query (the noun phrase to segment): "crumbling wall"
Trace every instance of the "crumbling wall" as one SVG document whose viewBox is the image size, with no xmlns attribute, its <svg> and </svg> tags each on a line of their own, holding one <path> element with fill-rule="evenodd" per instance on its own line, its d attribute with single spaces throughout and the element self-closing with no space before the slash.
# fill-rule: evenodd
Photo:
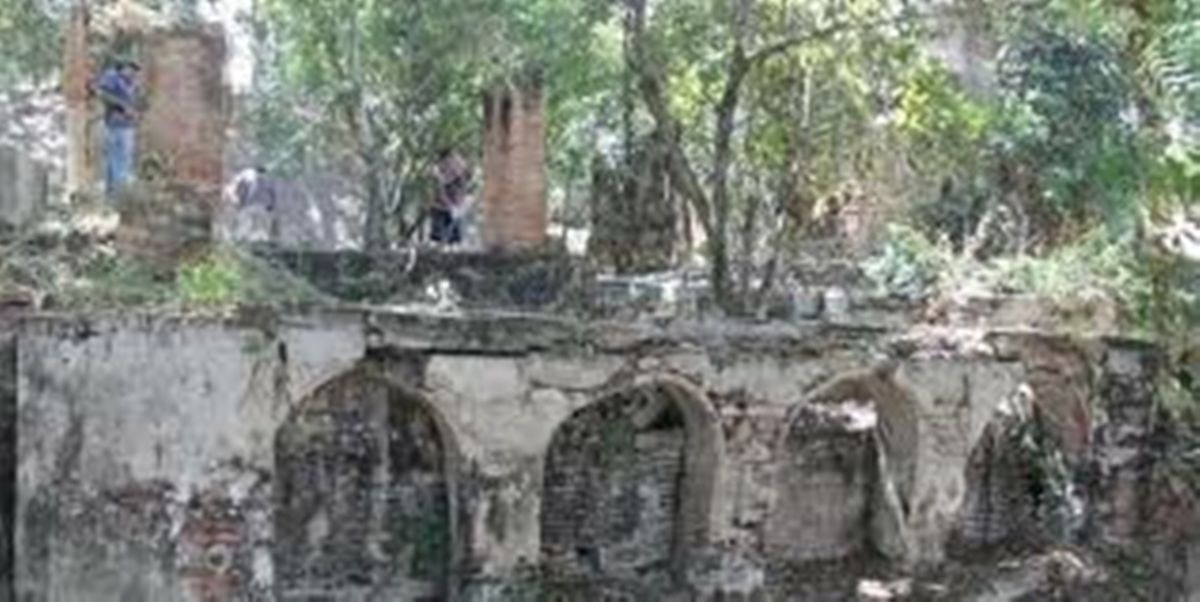
<svg viewBox="0 0 1200 602">
<path fill-rule="evenodd" d="M 170 267 L 190 255 L 194 255 L 208 249 L 211 241 L 214 209 L 211 199 L 188 185 L 161 181 L 148 183 L 140 183 L 125 187 L 117 194 L 121 219 L 117 233 L 117 242 L 122 252 L 165 267 Z"/>
<path fill-rule="evenodd" d="M 17 588 L 22 600 L 286 599 L 309 587 L 328 597 L 377 591 L 391 595 L 498 599 L 558 591 L 706 600 L 737 595 L 803 600 L 808 591 L 775 574 L 777 561 L 799 561 L 818 578 L 835 574 L 843 558 L 874 550 L 901 567 L 942 561 L 973 487 L 967 463 L 1000 407 L 1027 379 L 1019 358 L 996 340 L 950 340 L 850 327 L 675 325 L 665 328 L 519 315 L 436 316 L 390 312 L 327 311 L 282 316 L 251 312 L 224 319 L 48 317 L 28 320 L 18 329 Z M 1108 358 L 1115 404 L 1144 376 L 1139 351 Z M 1104 483 L 1124 483 L 1115 468 Z"/>
<path fill-rule="evenodd" d="M 452 534 L 445 446 L 437 425 L 416 397 L 405 395 L 377 376 L 354 371 L 331 382 L 300 403 L 298 410 L 277 435 L 274 563 L 280 596 L 286 599 L 325 596 L 337 599 L 383 597 L 390 599 L 444 599 L 447 594 Z"/>
<path fill-rule="evenodd" d="M 13 601 L 14 565 L 15 503 L 17 494 L 15 473 L 17 464 L 16 449 L 17 364 L 16 341 L 4 322 L 0 320 L 0 602 Z"/>
<path fill-rule="evenodd" d="M 144 73 L 141 89 L 145 105 L 138 122 L 138 184 L 123 191 L 119 203 L 121 215 L 118 242 L 126 252 L 172 262 L 211 241 L 215 218 L 221 199 L 228 113 L 224 76 L 226 48 L 220 26 L 207 27 L 154 29 L 138 38 Z"/>
<path fill-rule="evenodd" d="M 441 301 L 440 296 L 453 297 L 445 300 L 448 304 L 471 309 L 510 309 L 569 312 L 586 309 L 589 282 L 586 266 L 565 255 L 552 253 L 495 253 L 432 252 L 416 250 L 365 254 L 349 252 L 300 251 L 261 249 L 260 256 L 295 273 L 323 292 L 343 301 L 397 304 Z"/>
<path fill-rule="evenodd" d="M 966 472 L 966 492 L 955 534 L 955 543 L 967 551 L 985 549 L 1007 543 L 1015 543 L 1022 536 L 1030 536 L 1038 526 L 1037 515 L 1039 501 L 1034 491 L 1044 484 L 1039 481 L 1037 473 L 1045 468 L 1035 464 L 1040 458 L 1028 448 L 1033 445 L 1031 429 L 1035 423 L 1028 409 L 1015 402 L 1003 406 L 989 423 L 969 457 Z"/>
<path fill-rule="evenodd" d="M 30 222 L 45 209 L 49 194 L 49 173 L 46 167 L 34 161 L 16 148 L 0 144 L 0 227 L 18 228 Z"/>
<path fill-rule="evenodd" d="M 677 536 L 682 482 L 685 478 L 684 461 L 686 431 L 682 414 L 670 401 L 646 391 L 636 391 L 590 406 L 568 420 L 558 431 L 548 450 L 541 521 L 542 558 L 549 581 L 578 581 L 586 585 L 578 592 L 601 597 L 605 587 L 634 591 L 640 586 L 669 586 L 672 564 L 677 555 Z"/>
<path fill-rule="evenodd" d="M 679 262 L 675 260 L 683 250 L 680 240 L 686 237 L 684 219 L 688 212 L 685 202 L 674 194 L 669 181 L 667 147 L 661 133 L 656 132 L 638 140 L 632 155 L 620 166 L 611 166 L 599 154 L 593 162 L 590 201 L 591 232 L 588 242 L 588 255 L 619 273 L 644 273 L 668 270 Z"/>
<path fill-rule="evenodd" d="M 16 587 L 18 599 L 78 601 L 189 600 L 199 592 L 228 592 L 245 597 L 263 596 L 273 588 L 271 561 L 272 439 L 292 400 L 301 397 L 308 382 L 338 370 L 341 361 L 361 355 L 361 333 L 338 324 L 336 316 L 284 330 L 271 320 L 247 321 L 243 329 L 220 321 L 131 318 L 24 322 L 18 334 L 19 440 L 17 446 L 18 470 Z"/>
<path fill-rule="evenodd" d="M 869 517 L 872 491 L 877 480 L 874 444 L 870 430 L 876 426 L 872 415 L 857 420 L 855 414 L 871 414 L 870 408 L 848 409 L 841 412 L 828 408 L 802 406 L 791 416 L 783 442 L 776 491 L 779 501 L 766 532 L 766 543 L 771 557 L 788 562 L 841 559 L 859 554 L 870 549 Z"/>
<path fill-rule="evenodd" d="M 545 241 L 547 226 L 545 159 L 545 134 L 543 90 L 540 75 L 534 74 L 515 84 L 498 85 L 484 96 L 483 219 L 483 237 L 485 245 L 495 248 L 512 249 L 540 247 Z"/>
<path fill-rule="evenodd" d="M 1127 345 L 1108 349 L 1099 371 L 1099 396 L 1108 421 L 1096 433 L 1098 456 L 1096 460 L 1100 492 L 1098 511 L 1102 537 L 1115 542 L 1129 541 L 1141 533 L 1151 500 L 1144 490 L 1155 461 L 1152 441 L 1156 407 L 1155 373 L 1162 358 L 1151 349 Z"/>
<path fill-rule="evenodd" d="M 140 43 L 144 76 L 142 85 L 146 106 L 139 119 L 139 151 L 143 170 L 164 175 L 171 181 L 193 187 L 204 196 L 218 197 L 223 184 L 223 168 L 228 113 L 224 77 L 226 51 L 223 33 L 218 25 L 201 28 L 151 30 Z"/>
</svg>

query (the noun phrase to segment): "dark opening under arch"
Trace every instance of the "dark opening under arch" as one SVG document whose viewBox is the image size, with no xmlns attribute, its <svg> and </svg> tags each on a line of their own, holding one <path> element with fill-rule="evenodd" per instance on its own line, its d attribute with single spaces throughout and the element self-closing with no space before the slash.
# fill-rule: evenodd
<svg viewBox="0 0 1200 602">
<path fill-rule="evenodd" d="M 719 459 L 719 432 L 715 419 L 699 397 L 676 385 L 661 382 L 635 387 L 606 397 L 576 412 L 556 430 L 546 457 L 541 525 L 543 565 L 548 581 L 577 595 L 648 594 L 668 588 L 680 578 L 686 551 L 707 539 L 715 474 Z"/>
<path fill-rule="evenodd" d="M 423 399 L 366 370 L 355 370 L 324 385 L 301 403 L 276 436 L 275 548 L 274 557 L 278 594 L 282 600 L 371 599 L 440 600 L 448 597 L 454 552 L 453 487 L 449 468 L 453 455 L 449 434 Z"/>
</svg>

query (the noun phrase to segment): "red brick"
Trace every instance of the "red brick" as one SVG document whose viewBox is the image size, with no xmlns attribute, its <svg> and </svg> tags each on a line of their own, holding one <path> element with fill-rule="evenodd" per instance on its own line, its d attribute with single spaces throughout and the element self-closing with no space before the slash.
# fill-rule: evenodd
<svg viewBox="0 0 1200 602">
<path fill-rule="evenodd" d="M 547 221 L 546 203 L 544 103 L 540 84 L 530 83 L 520 87 L 501 86 L 485 96 L 484 105 L 485 132 L 484 141 L 483 234 L 485 244 L 495 248 L 510 249 L 539 247 L 545 242 Z"/>
<path fill-rule="evenodd" d="M 143 90 L 147 105 L 141 116 L 139 154 L 143 161 L 150 159 L 164 163 L 173 182 L 188 185 L 198 190 L 218 194 L 223 182 L 223 166 L 227 119 L 227 107 L 223 76 L 226 49 L 222 30 L 218 26 L 205 28 L 160 30 L 148 34 L 143 41 L 141 52 L 143 59 Z"/>
</svg>

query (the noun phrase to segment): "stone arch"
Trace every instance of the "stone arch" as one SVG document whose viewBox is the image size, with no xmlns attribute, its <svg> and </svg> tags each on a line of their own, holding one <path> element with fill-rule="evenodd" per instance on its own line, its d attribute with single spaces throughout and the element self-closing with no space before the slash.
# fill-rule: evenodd
<svg viewBox="0 0 1200 602">
<path fill-rule="evenodd" d="M 274 559 L 277 593 L 281 599 L 387 599 L 440 600 L 450 598 L 457 589 L 454 567 L 459 565 L 461 544 L 458 526 L 457 470 L 459 453 L 453 433 L 439 412 L 419 393 L 395 381 L 382 365 L 369 361 L 321 384 L 297 404 L 275 436 Z"/>
<path fill-rule="evenodd" d="M 903 554 L 903 522 L 908 513 L 915 477 L 918 436 L 917 410 L 911 397 L 891 380 L 885 368 L 848 373 L 817 389 L 789 411 L 775 448 L 779 458 L 775 478 L 778 500 L 767 521 L 764 542 L 773 560 L 786 563 L 833 560 L 873 550 L 890 555 Z"/>
<path fill-rule="evenodd" d="M 969 552 L 1013 542 L 1024 536 L 1042 533 L 1048 528 L 1063 527 L 1043 521 L 1042 510 L 1047 507 L 1070 507 L 1065 503 L 1047 503 L 1057 480 L 1066 476 L 1065 455 L 1061 453 L 1062 442 L 1046 424 L 1045 418 L 1031 398 L 1030 391 L 1027 387 L 1003 402 L 996 408 L 968 456 L 964 476 L 966 491 L 951 534 L 951 545 L 960 552 Z M 1059 475 L 1052 474 L 1056 466 L 1062 469 Z"/>
<path fill-rule="evenodd" d="M 768 520 L 764 541 L 772 559 L 788 563 L 841 559 L 858 555 L 868 548 L 870 540 L 870 520 L 871 502 L 878 466 L 872 431 L 876 426 L 875 411 L 866 404 L 845 403 L 833 405 L 800 405 L 789 412 L 778 446 L 779 465 L 775 475 L 776 505 Z"/>
<path fill-rule="evenodd" d="M 811 393 L 803 403 L 813 405 L 827 405 L 852 403 L 865 404 L 873 409 L 876 415 L 875 433 L 882 458 L 881 464 L 885 465 L 887 476 L 894 486 L 904 513 L 908 514 L 916 478 L 916 464 L 919 441 L 919 421 L 915 400 L 891 378 L 891 365 L 883 365 L 872 369 L 848 373 Z"/>
<path fill-rule="evenodd" d="M 571 584 L 573 595 L 625 594 L 640 598 L 679 583 L 688 560 L 687 553 L 709 542 L 714 522 L 714 497 L 722 454 L 722 437 L 716 414 L 698 392 L 685 383 L 670 378 L 645 378 L 627 388 L 607 394 L 572 414 L 554 432 L 545 460 L 541 522 L 541 559 L 549 584 Z"/>
</svg>

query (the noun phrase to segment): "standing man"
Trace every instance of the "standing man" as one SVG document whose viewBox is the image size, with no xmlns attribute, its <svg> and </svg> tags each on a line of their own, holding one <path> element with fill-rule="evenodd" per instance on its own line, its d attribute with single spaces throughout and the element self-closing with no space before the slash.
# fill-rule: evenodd
<svg viewBox="0 0 1200 602">
<path fill-rule="evenodd" d="M 104 121 L 105 127 L 104 150 L 106 195 L 111 201 L 119 190 L 131 180 L 135 164 L 135 136 L 137 92 L 137 74 L 140 70 L 139 64 L 131 60 L 122 60 L 105 70 L 96 86 L 96 91 L 104 106 Z"/>
<path fill-rule="evenodd" d="M 442 148 L 438 153 L 434 173 L 437 183 L 437 192 L 434 204 L 430 211 L 431 225 L 430 239 L 435 242 L 450 245 L 458 245 L 462 240 L 462 218 L 466 210 L 466 195 L 471 176 L 470 169 L 460 155 L 450 148 Z"/>
<path fill-rule="evenodd" d="M 259 164 L 252 168 L 244 170 L 235 178 L 232 192 L 237 225 L 237 236 L 244 239 L 261 241 L 265 235 L 266 242 L 278 243 L 280 220 L 278 212 L 278 193 L 274 179 L 268 172 L 267 168 Z"/>
</svg>

